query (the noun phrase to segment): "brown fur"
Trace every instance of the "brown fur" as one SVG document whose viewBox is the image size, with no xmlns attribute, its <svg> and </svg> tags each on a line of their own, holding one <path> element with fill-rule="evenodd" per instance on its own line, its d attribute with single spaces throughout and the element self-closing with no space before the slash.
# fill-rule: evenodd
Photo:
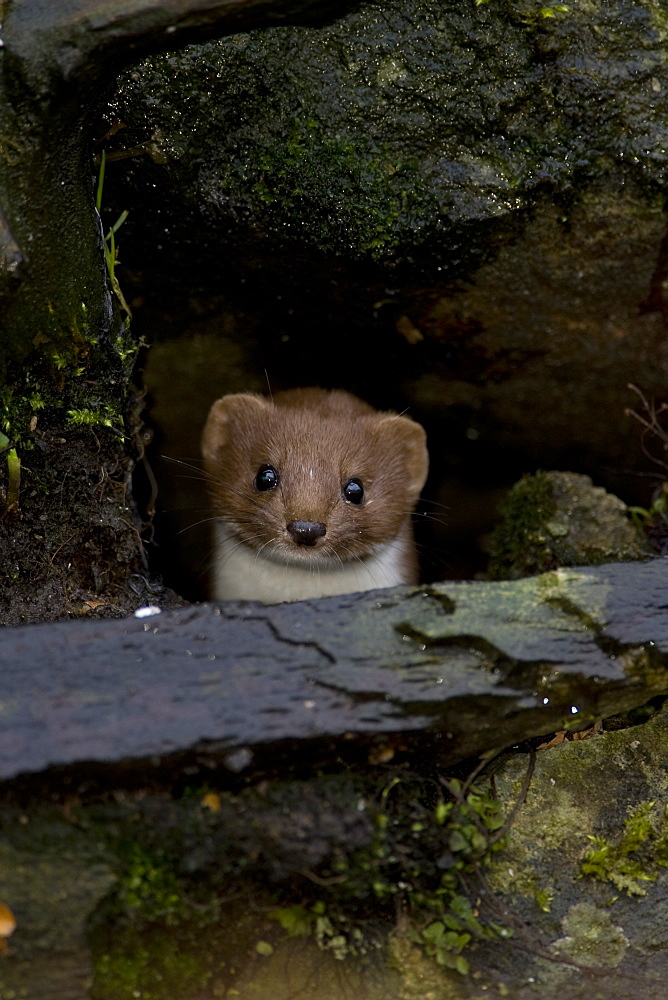
<svg viewBox="0 0 668 1000">
<path fill-rule="evenodd" d="M 427 475 L 428 460 L 424 428 L 407 417 L 379 411 L 346 392 L 307 388 L 278 393 L 272 400 L 256 394 L 230 394 L 213 403 L 203 432 L 202 449 L 205 466 L 212 485 L 214 510 L 240 542 L 267 558 L 298 565 L 335 560 L 337 565 L 371 557 L 378 547 L 395 539 L 403 539 L 401 576 L 405 583 L 417 582 L 417 563 L 412 538 L 411 515 Z M 292 521 L 322 522 L 327 533 L 312 546 L 297 545 L 285 528 Z M 280 477 L 278 488 L 260 493 L 254 485 L 255 474 L 262 465 L 274 466 Z M 352 477 L 362 481 L 365 495 L 362 505 L 346 502 L 341 489 Z"/>
</svg>

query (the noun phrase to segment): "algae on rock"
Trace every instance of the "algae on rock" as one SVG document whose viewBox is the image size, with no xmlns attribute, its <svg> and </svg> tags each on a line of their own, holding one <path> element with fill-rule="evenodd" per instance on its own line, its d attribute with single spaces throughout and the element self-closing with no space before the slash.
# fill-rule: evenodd
<svg viewBox="0 0 668 1000">
<path fill-rule="evenodd" d="M 517 944 L 526 946 L 524 975 L 512 981 L 511 995 L 519 1000 L 534 996 L 537 989 L 544 997 L 585 998 L 587 970 L 597 970 L 598 989 L 626 999 L 640 993 L 649 1000 L 663 998 L 668 970 L 665 947 L 665 930 L 658 933 L 657 922 L 662 923 L 668 889 L 668 870 L 663 817 L 668 803 L 665 761 L 668 750 L 668 706 L 664 705 L 647 723 L 538 751 L 530 790 L 511 827 L 506 850 L 493 861 L 489 876 L 490 885 L 531 932 L 519 931 Z M 513 800 L 527 767 L 522 755 L 508 758 L 494 767 L 494 782 L 503 804 Z M 603 870 L 587 872 L 587 859 L 600 843 L 611 844 L 607 882 Z M 624 892 L 615 870 L 615 857 L 623 882 L 633 861 L 635 874 L 641 873 L 644 896 L 627 879 Z M 538 957 L 546 948 L 555 955 L 553 961 Z M 550 894 L 547 907 L 540 893 Z"/>
<path fill-rule="evenodd" d="M 136 165 L 131 174 L 160 176 L 179 191 L 179 201 L 199 227 L 202 213 L 209 224 L 231 219 L 262 231 L 268 239 L 299 241 L 322 251 L 395 262 L 427 255 L 440 270 L 460 272 L 462 263 L 485 257 L 488 232 L 497 233 L 549 183 L 565 194 L 617 160 L 656 194 L 663 184 L 666 90 L 659 88 L 647 103 L 646 90 L 663 65 L 662 19 L 651 0 L 621 0 L 595 11 L 554 7 L 549 19 L 539 2 L 491 3 L 384 0 L 382 4 L 368 3 L 325 28 L 284 28 L 250 33 L 144 62 L 125 76 L 111 107 L 129 129 L 121 140 L 124 146 L 156 137 L 162 151 L 161 164 Z M 600 86 L 610 60 L 635 66 L 635 73 L 618 72 L 615 86 Z M 579 51 L 587 47 L 586 70 Z M 640 147 L 645 168 L 637 166 Z"/>
</svg>

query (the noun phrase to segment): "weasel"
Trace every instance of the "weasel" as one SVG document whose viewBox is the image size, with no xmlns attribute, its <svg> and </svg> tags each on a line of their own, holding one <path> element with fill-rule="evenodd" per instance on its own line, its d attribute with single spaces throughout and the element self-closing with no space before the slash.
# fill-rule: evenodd
<svg viewBox="0 0 668 1000">
<path fill-rule="evenodd" d="M 270 398 L 255 394 L 231 394 L 218 399 L 211 408 L 202 435 L 202 453 L 213 496 L 214 536 L 211 596 L 217 599 L 250 599 L 270 604 L 418 582 L 418 568 L 410 518 L 428 473 L 428 457 L 424 429 L 410 418 L 391 412 L 379 412 L 346 391 L 306 388 L 283 391 Z"/>
</svg>

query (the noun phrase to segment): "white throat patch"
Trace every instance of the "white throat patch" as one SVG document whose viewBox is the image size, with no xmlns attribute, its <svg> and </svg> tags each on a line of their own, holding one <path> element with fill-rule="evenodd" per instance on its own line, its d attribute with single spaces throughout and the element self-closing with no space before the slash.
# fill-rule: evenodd
<svg viewBox="0 0 668 1000">
<path fill-rule="evenodd" d="M 363 561 L 354 561 L 342 564 L 330 559 L 331 565 L 313 563 L 302 566 L 267 559 L 231 537 L 224 523 L 218 522 L 215 526 L 214 560 L 211 568 L 213 598 L 220 600 L 254 600 L 269 604 L 294 601 L 394 586 L 405 582 L 400 569 L 408 542 L 400 538 L 378 546 L 373 555 Z"/>
</svg>

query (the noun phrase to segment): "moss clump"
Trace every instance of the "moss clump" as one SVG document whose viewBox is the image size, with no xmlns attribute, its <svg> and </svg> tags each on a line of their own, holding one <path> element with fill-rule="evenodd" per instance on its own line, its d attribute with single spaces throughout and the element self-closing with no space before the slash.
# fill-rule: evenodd
<svg viewBox="0 0 668 1000">
<path fill-rule="evenodd" d="M 294 120 L 286 140 L 280 143 L 269 135 L 263 145 L 247 150 L 248 160 L 244 167 L 247 199 L 254 212 L 272 220 L 276 226 L 289 217 L 301 231 L 307 219 L 311 236 L 321 247 L 384 258 L 396 252 L 403 232 L 433 210 L 415 160 L 393 151 L 387 142 L 379 142 L 366 135 L 349 132 L 330 133 L 316 118 L 300 118 Z M 231 164 L 219 183 L 225 186 L 238 183 Z"/>
<path fill-rule="evenodd" d="M 153 854 L 141 845 L 136 843 L 130 843 L 125 852 L 123 871 L 119 880 L 112 909 L 125 914 L 148 922 L 161 921 L 168 925 L 174 925 L 183 914 L 184 906 L 181 889 L 170 861 L 167 857 Z"/>
<path fill-rule="evenodd" d="M 216 896 L 203 902 L 187 894 L 185 881 L 177 875 L 178 858 L 167 853 L 151 849 L 141 842 L 129 840 L 117 847 L 121 869 L 116 885 L 97 916 L 91 936 L 91 945 L 94 957 L 94 983 L 91 993 L 92 1000 L 133 1000 L 139 996 L 146 1000 L 168 1000 L 199 995 L 213 977 L 217 949 L 211 947 L 211 936 L 216 934 L 219 911 Z"/>
<path fill-rule="evenodd" d="M 556 504 L 550 488 L 550 482 L 546 473 L 540 472 L 534 475 L 526 475 L 512 488 L 501 510 L 501 521 L 492 535 L 491 552 L 488 574 L 493 579 L 516 578 L 523 575 L 528 575 L 533 571 L 531 567 L 539 567 L 549 554 L 544 528 L 554 513 Z M 525 567 L 521 573 L 519 567 Z"/>
<path fill-rule="evenodd" d="M 513 579 L 549 571 L 562 566 L 595 565 L 607 562 L 647 558 L 650 553 L 646 538 L 629 519 L 627 509 L 621 500 L 599 487 L 594 487 L 589 477 L 565 472 L 540 472 L 522 478 L 511 490 L 501 511 L 502 518 L 492 537 L 488 573 L 491 579 Z"/>
<path fill-rule="evenodd" d="M 103 405 L 97 410 L 87 408 L 67 410 L 67 419 L 68 423 L 78 426 L 90 426 L 105 427 L 111 429 L 116 429 L 118 435 L 122 437 L 122 429 L 119 427 L 114 428 L 114 418 L 118 418 L 118 414 L 109 406 Z"/>
<path fill-rule="evenodd" d="M 0 429 L 18 449 L 24 451 L 33 449 L 36 429 L 45 425 L 54 426 L 62 425 L 62 414 L 68 426 L 105 427 L 113 431 L 116 437 L 123 437 L 125 394 L 118 391 L 117 385 L 127 383 L 138 348 L 125 324 L 114 336 L 112 342 L 101 349 L 92 336 L 88 342 L 75 343 L 68 354 L 53 351 L 9 372 L 5 386 L 0 389 Z"/>
<path fill-rule="evenodd" d="M 92 1000 L 135 1000 L 140 997 L 144 1000 L 167 1000 L 200 995 L 212 978 L 212 970 L 208 966 L 205 955 L 198 954 L 196 939 L 181 928 L 178 934 L 163 927 L 143 928 L 141 935 L 134 927 L 116 931 L 112 946 L 98 955 L 95 965 L 95 981 L 90 993 Z"/>
<path fill-rule="evenodd" d="M 647 892 L 641 883 L 656 880 L 658 867 L 668 867 L 668 806 L 659 809 L 654 801 L 642 803 L 633 810 L 625 822 L 621 838 L 615 842 L 596 836 L 588 836 L 592 844 L 582 862 L 581 869 L 582 875 L 590 875 L 602 881 L 610 882 L 618 889 L 633 895 L 643 895 Z"/>
</svg>

